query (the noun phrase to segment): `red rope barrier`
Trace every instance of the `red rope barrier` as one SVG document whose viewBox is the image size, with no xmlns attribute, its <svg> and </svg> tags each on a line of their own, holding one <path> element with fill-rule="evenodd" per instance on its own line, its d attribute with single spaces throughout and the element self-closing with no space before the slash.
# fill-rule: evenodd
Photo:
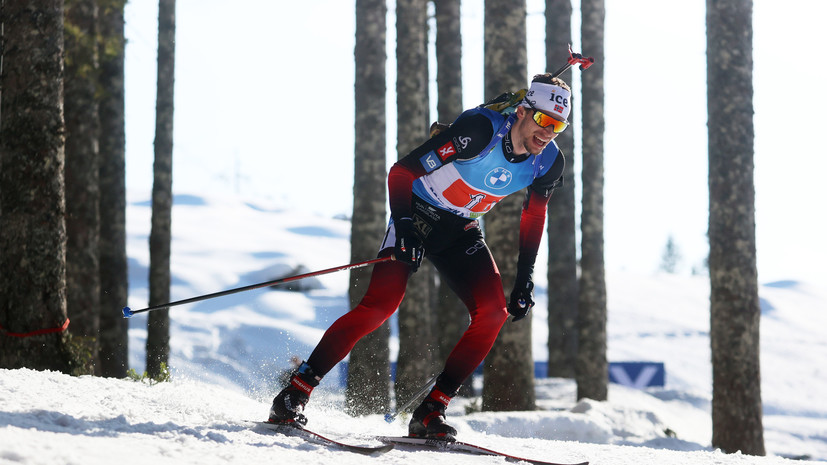
<svg viewBox="0 0 827 465">
<path fill-rule="evenodd" d="M 70 320 L 67 318 L 63 324 L 59 327 L 54 328 L 42 329 L 30 332 L 24 333 L 20 333 L 10 332 L 5 329 L 1 324 L 0 326 L 0 333 L 12 337 L 25 338 L 42 335 L 53 333 L 59 333 L 65 331 L 68 327 Z"/>
</svg>

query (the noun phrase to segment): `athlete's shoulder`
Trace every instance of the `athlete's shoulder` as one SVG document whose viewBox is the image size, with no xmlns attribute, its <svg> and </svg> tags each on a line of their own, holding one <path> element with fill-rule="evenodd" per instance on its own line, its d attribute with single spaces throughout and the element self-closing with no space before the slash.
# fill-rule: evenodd
<svg viewBox="0 0 827 465">
<path fill-rule="evenodd" d="M 498 113 L 482 108 L 474 108 L 465 111 L 445 130 L 433 137 L 432 141 L 438 144 L 441 149 L 444 144 L 451 145 L 451 159 L 443 158 L 444 163 L 458 159 L 467 159 L 475 157 L 486 147 L 500 126 L 502 117 L 498 122 Z"/>
<path fill-rule="evenodd" d="M 469 122 L 467 123 L 473 122 L 480 125 L 483 121 L 488 121 L 495 132 L 498 129 L 506 119 L 506 116 L 496 111 L 482 107 L 476 107 L 464 111 L 457 119 L 454 124 Z"/>
<path fill-rule="evenodd" d="M 541 157 L 544 162 L 549 163 L 553 162 L 557 157 L 563 157 L 562 152 L 556 142 L 557 141 L 552 140 L 545 148 L 541 153 Z"/>
<path fill-rule="evenodd" d="M 531 186 L 532 190 L 542 194 L 546 197 L 550 196 L 552 191 L 563 183 L 563 173 L 565 169 L 566 160 L 563 153 L 556 144 L 552 141 L 541 154 L 540 165 L 540 169 L 538 174 Z"/>
</svg>

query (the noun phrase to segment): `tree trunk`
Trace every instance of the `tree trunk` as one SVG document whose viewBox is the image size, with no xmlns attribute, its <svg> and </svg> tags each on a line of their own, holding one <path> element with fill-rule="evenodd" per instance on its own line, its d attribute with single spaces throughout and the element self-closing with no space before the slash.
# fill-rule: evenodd
<svg viewBox="0 0 827 465">
<path fill-rule="evenodd" d="M 404 157 L 427 137 L 430 124 L 428 97 L 427 14 L 427 0 L 396 0 L 397 34 L 397 148 L 398 158 Z M 435 323 L 434 309 L 431 305 L 431 296 L 434 291 L 434 271 L 430 263 L 424 263 L 408 282 L 406 296 L 398 310 L 399 332 L 399 344 L 395 389 L 397 401 L 406 400 L 425 383 L 431 379 L 436 369 L 434 361 L 434 349 L 436 336 L 433 330 Z"/>
<path fill-rule="evenodd" d="M 0 84 L 3 92 L 0 125 L 0 328 L 0 368 L 13 369 L 25 367 L 41 370 L 54 370 L 70 374 L 80 363 L 69 349 L 70 335 L 61 329 L 68 323 L 66 305 L 66 243 L 64 169 L 63 66 L 63 1 L 5 0 L 2 4 L 3 40 L 2 69 Z"/>
<path fill-rule="evenodd" d="M 100 299 L 100 367 L 102 376 L 121 378 L 126 377 L 128 369 L 128 319 L 123 318 L 117 309 L 124 307 L 128 299 L 128 278 L 126 244 L 125 134 L 124 51 L 124 5 L 127 0 L 113 0 L 101 3 L 99 14 L 100 40 L 98 44 L 101 74 L 99 82 L 103 93 L 99 107 L 99 113 L 101 126 L 100 153 L 100 277 L 101 292 Z"/>
<path fill-rule="evenodd" d="M 765 455 L 762 420 L 759 327 L 760 319 L 756 259 L 755 224 L 753 93 L 752 80 L 752 0 L 725 2 L 707 0 L 707 68 L 709 152 L 709 219 L 711 307 L 711 341 L 713 380 L 712 419 L 712 445 L 726 452 Z"/>
<path fill-rule="evenodd" d="M 355 92 L 354 200 L 351 227 L 351 258 L 354 263 L 376 254 L 379 240 L 383 235 L 386 227 L 386 191 L 385 187 L 386 165 L 386 120 L 385 116 L 386 92 L 386 55 L 385 51 L 387 6 L 383 0 L 356 0 Z M 380 328 L 360 340 L 351 352 L 346 392 L 346 405 L 349 414 L 358 415 L 387 412 L 389 408 L 390 376 L 389 351 L 390 325 L 386 321 Z M 371 270 L 355 269 L 350 272 L 350 308 L 355 307 L 366 292 Z"/>
<path fill-rule="evenodd" d="M 66 0 L 65 19 L 65 89 L 64 102 L 66 133 L 65 154 L 66 163 L 65 168 L 67 247 L 67 311 L 73 322 L 70 331 L 91 355 L 89 374 L 101 373 L 98 361 L 100 317 L 100 289 L 99 242 L 100 219 L 99 206 L 100 195 L 99 184 L 99 136 L 98 105 L 96 97 L 98 72 L 97 43 L 97 6 L 95 0 Z"/>
<path fill-rule="evenodd" d="M 460 0 L 434 0 L 436 21 L 437 98 L 437 122 L 450 123 L 463 112 L 461 53 L 462 49 Z M 434 362 L 437 366 L 444 363 L 453 348 L 469 325 L 470 319 L 466 307 L 443 280 L 437 279 L 434 290 L 436 314 L 436 350 Z M 460 390 L 460 395 L 473 395 L 471 387 L 467 382 Z"/>
<path fill-rule="evenodd" d="M 563 185 L 557 188 L 549 205 L 548 220 L 548 343 L 548 375 L 552 377 L 574 378 L 577 349 L 578 280 L 577 273 L 576 215 L 574 167 L 574 119 L 577 115 L 571 114 L 569 118 L 570 126 L 554 140 L 566 157 L 566 166 L 563 175 Z M 568 44 L 572 42 L 571 16 L 572 10 L 571 0 L 546 0 L 546 70 L 556 70 L 566 61 Z M 562 73 L 561 78 L 572 87 L 572 71 Z"/>
<path fill-rule="evenodd" d="M 171 213 L 172 209 L 172 159 L 173 137 L 175 33 L 175 0 L 159 0 L 158 60 L 155 143 L 154 178 L 152 196 L 152 221 L 150 239 L 149 306 L 170 302 Z M 146 368 L 149 377 L 156 377 L 162 373 L 162 364 L 168 365 L 169 353 L 169 309 L 149 312 L 147 341 Z"/>
<path fill-rule="evenodd" d="M 527 318 L 516 324 L 507 321 L 484 364 L 483 409 L 488 411 L 533 410 L 535 406 L 534 373 L 532 350 L 532 318 Z M 517 2 L 505 0 L 486 0 L 484 25 L 485 99 L 490 99 L 504 92 L 525 88 L 527 84 L 526 27 L 526 9 L 525 0 Z M 505 293 L 509 294 L 516 275 L 520 217 L 524 196 L 517 193 L 502 200 L 484 219 L 486 238 L 500 271 Z"/>
<path fill-rule="evenodd" d="M 447 123 L 452 122 L 463 111 L 462 88 L 462 68 L 461 64 L 462 52 L 461 20 L 460 15 L 460 0 L 434 0 L 436 19 L 436 44 L 437 78 L 437 106 L 438 120 Z"/>
<path fill-rule="evenodd" d="M 604 0 L 583 0 L 581 4 L 582 18 L 581 34 L 584 53 L 595 58 L 595 62 L 582 76 L 583 145 L 581 235 L 581 274 L 579 290 L 579 345 L 577 357 L 577 399 L 588 398 L 600 401 L 607 400 L 608 391 L 607 332 L 607 307 L 603 239 L 603 183 L 604 89 L 603 77 L 604 61 L 603 44 L 605 11 Z"/>
</svg>

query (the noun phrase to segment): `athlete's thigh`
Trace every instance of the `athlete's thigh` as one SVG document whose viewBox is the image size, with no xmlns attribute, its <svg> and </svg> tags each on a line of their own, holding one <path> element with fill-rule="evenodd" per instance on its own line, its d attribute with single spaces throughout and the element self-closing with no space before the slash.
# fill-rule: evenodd
<svg viewBox="0 0 827 465">
<path fill-rule="evenodd" d="M 445 280 L 449 286 L 470 309 L 478 308 L 485 303 L 504 303 L 504 299 L 500 274 L 492 255 L 482 236 L 477 230 L 464 235 L 453 244 L 436 254 L 429 256 L 429 258 Z"/>
</svg>

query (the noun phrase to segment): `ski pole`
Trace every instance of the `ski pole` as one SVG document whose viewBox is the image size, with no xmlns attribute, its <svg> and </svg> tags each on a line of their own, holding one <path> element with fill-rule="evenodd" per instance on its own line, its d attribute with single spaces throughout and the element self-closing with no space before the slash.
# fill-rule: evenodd
<svg viewBox="0 0 827 465">
<path fill-rule="evenodd" d="M 387 423 L 392 423 L 399 414 L 410 406 L 435 383 L 439 375 L 437 374 L 430 380 L 403 405 L 400 407 L 398 407 L 396 413 L 387 413 L 384 418 Z"/>
<path fill-rule="evenodd" d="M 573 52 L 571 48 L 571 44 L 569 44 L 568 50 L 570 55 L 568 59 L 566 64 L 559 69 L 553 73 L 552 77 L 558 77 L 572 66 L 579 64 L 581 70 L 588 69 L 595 61 L 593 57 L 585 57 L 578 53 Z"/>
<path fill-rule="evenodd" d="M 153 306 L 138 310 L 132 310 L 127 306 L 122 309 L 124 318 L 129 318 L 136 314 L 146 312 L 152 311 L 195 302 L 247 291 L 269 286 L 281 284 L 315 276 L 341 271 L 358 268 L 377 263 L 393 260 L 393 255 L 340 266 L 304 274 L 269 281 L 242 287 L 199 296 L 177 301 Z"/>
</svg>

